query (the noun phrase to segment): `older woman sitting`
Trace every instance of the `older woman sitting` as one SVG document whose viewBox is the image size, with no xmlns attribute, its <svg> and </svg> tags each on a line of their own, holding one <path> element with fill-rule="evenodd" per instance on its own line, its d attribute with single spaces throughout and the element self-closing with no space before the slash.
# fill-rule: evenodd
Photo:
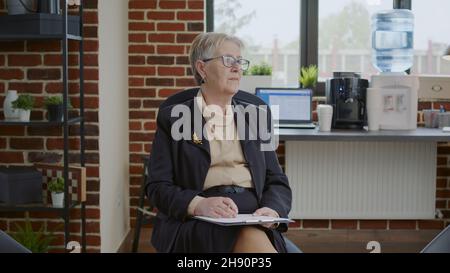
<svg viewBox="0 0 450 273">
<path fill-rule="evenodd" d="M 159 209 L 152 236 L 152 244 L 160 252 L 286 252 L 286 246 L 281 233 L 287 230 L 287 224 L 274 225 L 222 226 L 191 218 L 195 216 L 224 217 L 235 217 L 239 213 L 246 213 L 286 218 L 290 210 L 292 194 L 286 177 L 279 165 L 275 151 L 261 149 L 262 139 L 252 139 L 244 132 L 248 132 L 250 121 L 239 116 L 236 109 L 244 107 L 266 105 L 263 101 L 251 94 L 238 90 L 243 70 L 248 69 L 249 62 L 241 57 L 242 42 L 238 38 L 218 33 L 202 33 L 194 40 L 190 52 L 190 60 L 193 73 L 200 88 L 186 90 L 170 97 L 160 106 L 157 121 L 157 128 L 150 158 L 149 178 L 146 187 L 147 197 Z M 189 115 L 181 117 L 183 126 L 180 126 L 179 109 L 189 109 Z M 174 135 L 181 129 L 186 139 Z M 243 130 L 237 129 L 239 123 L 244 124 Z M 200 123 L 196 122 L 196 116 L 200 116 Z"/>
</svg>

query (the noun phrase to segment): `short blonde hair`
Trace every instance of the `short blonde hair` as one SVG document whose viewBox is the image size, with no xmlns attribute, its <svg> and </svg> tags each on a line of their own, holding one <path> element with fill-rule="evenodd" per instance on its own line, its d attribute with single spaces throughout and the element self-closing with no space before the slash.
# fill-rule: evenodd
<svg viewBox="0 0 450 273">
<path fill-rule="evenodd" d="M 222 33 L 207 32 L 199 34 L 194 40 L 191 46 L 189 54 L 191 68 L 195 79 L 199 86 L 202 82 L 202 77 L 198 72 L 196 68 L 195 63 L 199 60 L 203 60 L 208 58 L 217 57 L 213 55 L 216 49 L 221 46 L 223 42 L 228 41 L 232 42 L 239 46 L 240 50 L 244 48 L 244 43 L 238 38 L 234 36 Z"/>
</svg>

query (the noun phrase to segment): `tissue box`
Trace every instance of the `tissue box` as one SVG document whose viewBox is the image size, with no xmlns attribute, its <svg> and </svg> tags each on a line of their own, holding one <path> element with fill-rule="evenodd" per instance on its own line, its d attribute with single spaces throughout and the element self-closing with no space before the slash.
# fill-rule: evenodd
<svg viewBox="0 0 450 273">
<path fill-rule="evenodd" d="M 42 186 L 43 178 L 42 173 L 35 168 L 31 167 L 0 167 L 0 202 L 6 205 L 15 205 L 31 203 L 43 203 L 42 194 Z"/>
</svg>

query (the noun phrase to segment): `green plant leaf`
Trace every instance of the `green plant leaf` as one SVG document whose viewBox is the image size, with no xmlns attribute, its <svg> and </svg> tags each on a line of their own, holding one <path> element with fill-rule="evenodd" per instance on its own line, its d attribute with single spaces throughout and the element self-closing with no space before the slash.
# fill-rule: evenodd
<svg viewBox="0 0 450 273">
<path fill-rule="evenodd" d="M 38 231 L 34 231 L 27 212 L 26 214 L 24 227 L 18 224 L 15 224 L 17 231 L 11 235 L 15 240 L 34 253 L 47 253 L 49 249 L 50 243 L 56 239 L 52 232 L 46 233 L 44 225 L 41 225 Z"/>
<path fill-rule="evenodd" d="M 51 192 L 64 192 L 64 178 L 60 177 L 56 177 L 58 178 L 54 178 L 49 182 L 48 186 L 48 190 Z"/>
<path fill-rule="evenodd" d="M 28 94 L 22 94 L 18 96 L 18 98 L 14 101 L 12 103 L 12 107 L 16 109 L 30 110 L 34 107 L 35 99 L 35 98 Z"/>
<path fill-rule="evenodd" d="M 63 103 L 63 98 L 60 94 L 59 96 L 52 96 L 46 97 L 44 101 L 44 105 L 47 107 L 51 105 L 62 105 Z M 68 103 L 68 107 L 69 109 L 73 107 L 72 106 L 69 98 Z"/>
<path fill-rule="evenodd" d="M 262 63 L 258 65 L 254 65 L 250 67 L 248 74 L 251 75 L 272 75 L 272 69 L 270 65 L 264 62 L 262 62 Z"/>
<path fill-rule="evenodd" d="M 316 87 L 318 75 L 318 69 L 316 65 L 309 65 L 311 66 L 301 68 L 300 77 L 300 83 L 303 88 L 312 88 Z"/>
</svg>

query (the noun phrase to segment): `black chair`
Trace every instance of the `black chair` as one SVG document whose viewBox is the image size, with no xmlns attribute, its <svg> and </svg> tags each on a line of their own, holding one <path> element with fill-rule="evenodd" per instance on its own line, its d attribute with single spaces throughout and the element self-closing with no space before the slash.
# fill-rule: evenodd
<svg viewBox="0 0 450 273">
<path fill-rule="evenodd" d="M 16 241 L 11 237 L 7 234 L 1 230 L 0 231 L 0 253 L 31 253 L 31 251 Z"/>
<path fill-rule="evenodd" d="M 450 225 L 449 225 L 436 236 L 421 252 L 422 253 L 450 253 Z"/>
<path fill-rule="evenodd" d="M 140 236 L 142 226 L 149 223 L 153 223 L 153 218 L 156 214 L 152 212 L 154 208 L 151 206 L 145 209 L 145 199 L 146 195 L 145 190 L 145 185 L 148 174 L 148 170 L 149 158 L 150 157 L 146 156 L 143 158 L 144 168 L 142 179 L 139 200 L 139 207 L 137 208 L 137 212 L 135 228 L 134 237 L 132 247 L 132 252 L 135 253 L 138 251 Z"/>
<path fill-rule="evenodd" d="M 135 227 L 134 238 L 132 246 L 132 252 L 135 253 L 138 251 L 140 236 L 142 225 L 153 222 L 153 220 L 156 215 L 153 211 L 154 208 L 151 206 L 145 209 L 145 199 L 146 195 L 145 190 L 145 183 L 147 179 L 148 171 L 149 157 L 147 156 L 143 158 L 144 164 L 144 169 L 143 176 L 141 184 L 141 190 L 139 200 L 139 206 L 137 210 L 137 214 Z M 286 243 L 287 253 L 303 253 L 292 241 L 290 241 L 287 237 L 283 236 Z"/>
</svg>

